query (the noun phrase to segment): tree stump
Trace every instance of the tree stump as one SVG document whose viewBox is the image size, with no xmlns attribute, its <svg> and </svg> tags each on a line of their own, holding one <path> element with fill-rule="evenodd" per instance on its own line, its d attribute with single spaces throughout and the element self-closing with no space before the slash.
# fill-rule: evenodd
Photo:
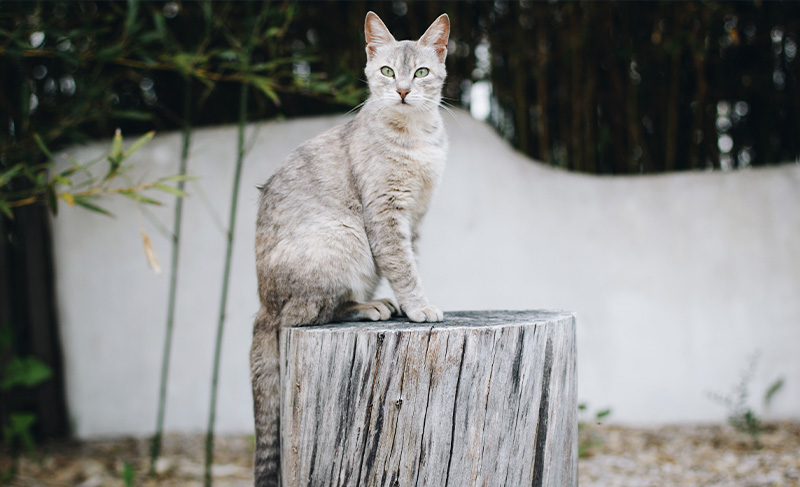
<svg viewBox="0 0 800 487">
<path fill-rule="evenodd" d="M 282 329 L 281 334 L 281 456 L 283 487 L 388 487 L 545 486 L 554 487 L 577 486 L 577 421 L 575 316 L 568 311 L 489 311 L 445 313 L 444 323 L 411 323 L 400 320 L 372 323 L 346 323 Z"/>
</svg>

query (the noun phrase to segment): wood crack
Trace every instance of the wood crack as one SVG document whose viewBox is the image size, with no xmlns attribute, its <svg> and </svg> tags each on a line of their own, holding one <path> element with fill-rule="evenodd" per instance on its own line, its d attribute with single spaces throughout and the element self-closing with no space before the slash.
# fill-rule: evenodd
<svg viewBox="0 0 800 487">
<path fill-rule="evenodd" d="M 537 427 L 535 444 L 536 448 L 534 460 L 534 473 L 532 487 L 542 487 L 544 484 L 544 461 L 547 436 L 550 395 L 550 381 L 552 373 L 553 348 L 552 339 L 548 336 L 545 352 L 542 388 L 539 409 L 539 417 Z"/>
<path fill-rule="evenodd" d="M 356 481 L 356 487 L 360 486 L 362 470 L 364 465 L 364 458 L 366 451 L 367 438 L 370 430 L 370 426 L 372 411 L 372 407 L 377 374 L 381 363 L 382 351 L 385 335 L 384 333 L 379 333 L 377 337 L 377 344 L 376 357 L 369 397 L 367 402 L 368 407 L 364 424 L 362 431 L 363 438 L 362 443 L 363 443 L 361 457 L 359 465 L 358 475 Z"/>
<path fill-rule="evenodd" d="M 467 345 L 467 336 L 465 332 L 461 349 L 462 349 L 461 357 L 459 363 L 459 369 L 456 384 L 456 388 L 453 400 L 452 426 L 451 431 L 450 446 L 445 481 L 446 479 L 445 487 L 449 486 L 450 476 L 450 471 L 452 463 L 456 424 L 457 408 L 461 381 L 463 370 L 464 361 Z"/>
</svg>

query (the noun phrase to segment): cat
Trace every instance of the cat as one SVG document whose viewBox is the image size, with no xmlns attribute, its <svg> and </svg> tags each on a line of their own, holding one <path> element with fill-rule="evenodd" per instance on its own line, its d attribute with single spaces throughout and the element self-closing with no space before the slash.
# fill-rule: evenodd
<svg viewBox="0 0 800 487">
<path fill-rule="evenodd" d="M 256 230 L 256 269 L 261 307 L 255 319 L 250 357 L 256 426 L 255 487 L 280 486 L 279 385 L 278 341 L 280 328 L 340 321 L 379 321 L 403 313 L 413 322 L 441 322 L 443 311 L 428 302 L 415 262 L 418 228 L 442 176 L 447 152 L 447 138 L 438 108 L 446 75 L 445 60 L 451 23 L 446 13 L 437 18 L 418 41 L 396 41 L 378 15 L 369 11 L 365 20 L 367 62 L 365 69 L 370 95 L 354 118 L 304 143 L 290 154 L 285 163 L 261 189 Z M 397 300 L 373 300 L 373 294 L 382 276 L 387 278 Z"/>
</svg>

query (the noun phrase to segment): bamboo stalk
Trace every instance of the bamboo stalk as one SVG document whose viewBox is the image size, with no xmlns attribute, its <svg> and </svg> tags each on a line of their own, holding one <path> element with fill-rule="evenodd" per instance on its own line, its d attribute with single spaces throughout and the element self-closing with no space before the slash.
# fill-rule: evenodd
<svg viewBox="0 0 800 487">
<path fill-rule="evenodd" d="M 183 197 L 177 196 L 174 214 L 172 238 L 170 277 L 166 330 L 162 362 L 156 430 L 150 449 L 150 474 L 155 474 L 155 465 L 161 451 L 164 420 L 166 409 L 166 395 L 174 325 L 181 229 L 182 225 Z M 185 84 L 183 106 L 183 128 L 181 156 L 179 167 L 179 176 L 185 176 L 187 167 L 191 137 L 191 106 L 192 102 L 191 89 L 191 78 L 185 77 Z M 185 181 L 182 177 L 177 183 L 177 190 L 184 191 Z"/>
<path fill-rule="evenodd" d="M 240 97 L 237 148 L 237 154 L 227 233 L 227 242 L 220 303 L 220 310 L 218 319 L 213 366 L 208 427 L 206 440 L 205 475 L 205 487 L 212 487 L 211 469 L 213 457 L 214 429 L 216 411 L 216 403 L 222 338 L 223 334 L 230 274 L 238 198 L 243 161 L 245 153 L 245 133 L 247 117 L 247 108 L 249 85 L 242 84 Z"/>
</svg>

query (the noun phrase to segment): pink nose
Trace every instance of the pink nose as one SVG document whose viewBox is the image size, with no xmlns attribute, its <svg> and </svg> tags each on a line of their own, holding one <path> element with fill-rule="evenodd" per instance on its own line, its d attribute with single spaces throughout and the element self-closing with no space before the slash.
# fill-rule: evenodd
<svg viewBox="0 0 800 487">
<path fill-rule="evenodd" d="M 410 93 L 410 90 L 408 89 L 398 89 L 397 92 L 400 96 L 402 100 L 405 100 L 406 96 Z"/>
</svg>

